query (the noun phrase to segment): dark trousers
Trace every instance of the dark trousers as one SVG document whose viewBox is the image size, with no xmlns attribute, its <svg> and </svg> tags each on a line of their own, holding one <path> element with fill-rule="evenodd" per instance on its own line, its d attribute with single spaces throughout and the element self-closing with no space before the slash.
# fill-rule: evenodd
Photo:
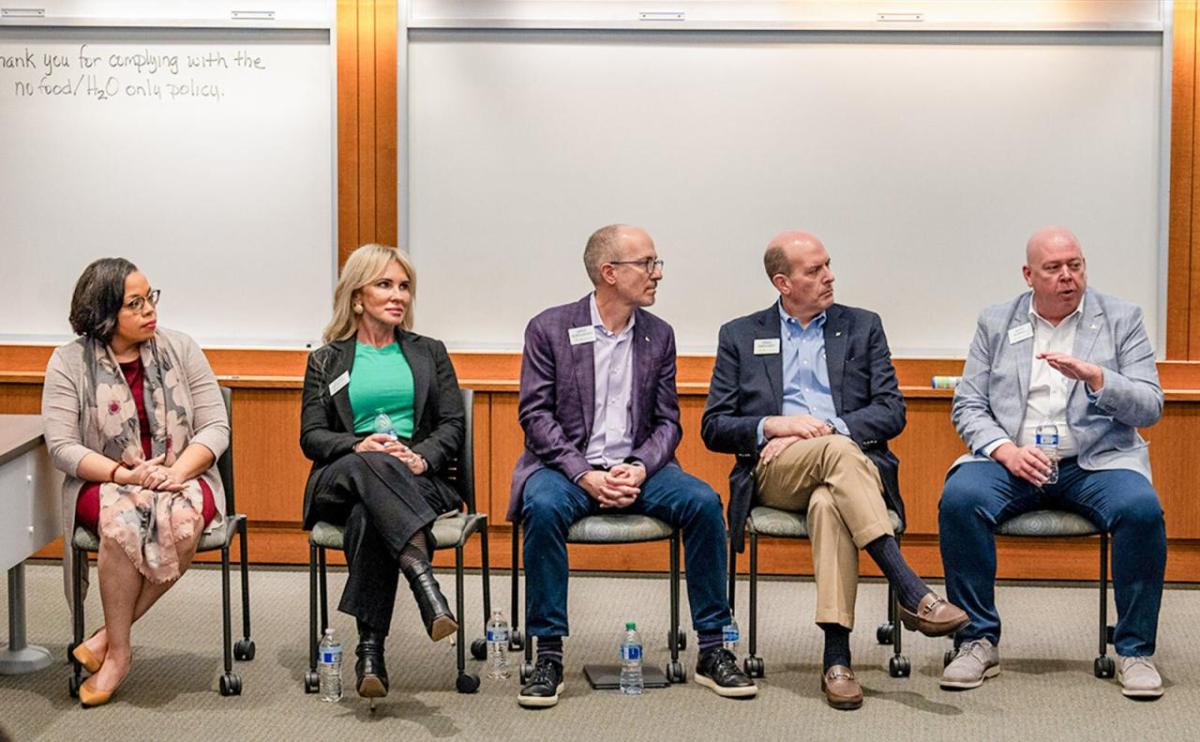
<svg viewBox="0 0 1200 742">
<path fill-rule="evenodd" d="M 685 551 L 687 587 L 694 628 L 698 631 L 719 630 L 731 620 L 725 585 L 726 573 L 725 528 L 720 499 L 706 483 L 682 471 L 678 466 L 668 465 L 646 480 L 637 499 L 630 506 L 618 510 L 604 509 L 582 489 L 556 470 L 542 469 L 528 478 L 523 491 L 522 525 L 524 542 L 523 549 L 527 596 L 527 630 L 530 636 L 565 636 L 569 634 L 567 613 L 568 563 L 566 536 L 571 525 L 583 517 L 602 513 L 647 515 L 681 528 Z"/>
<path fill-rule="evenodd" d="M 313 504 L 318 519 L 345 526 L 344 549 L 348 566 L 347 582 L 338 608 L 386 635 L 390 626 L 398 584 L 399 555 L 411 538 L 420 530 L 428 527 L 438 515 L 459 506 L 449 485 L 427 476 L 416 476 L 398 459 L 382 452 L 346 455 L 333 463 L 322 473 Z"/>
<path fill-rule="evenodd" d="M 1027 511 L 1050 508 L 1075 512 L 1111 534 L 1114 593 L 1118 616 L 1113 644 L 1120 656 L 1148 656 L 1154 653 L 1166 558 L 1166 538 L 1162 507 L 1150 482 L 1139 473 L 1128 470 L 1087 471 L 1081 468 L 1074 457 L 1060 461 L 1058 482 L 1041 489 L 1013 476 L 998 462 L 972 462 L 958 466 L 947 478 L 939 506 L 939 537 L 949 600 L 969 613 L 972 622 L 957 635 L 957 642 L 986 638 L 998 645 L 1002 626 L 995 606 L 994 587 L 996 564 L 994 532 L 998 524 Z"/>
</svg>

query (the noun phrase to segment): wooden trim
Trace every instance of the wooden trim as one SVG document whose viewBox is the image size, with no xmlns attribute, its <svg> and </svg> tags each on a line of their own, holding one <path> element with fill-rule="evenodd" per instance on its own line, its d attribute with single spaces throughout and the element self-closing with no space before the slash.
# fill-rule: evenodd
<svg viewBox="0 0 1200 742">
<path fill-rule="evenodd" d="M 373 187 L 376 199 L 375 240 L 395 246 L 398 241 L 397 216 L 397 147 L 398 135 L 397 112 L 397 51 L 398 9 L 396 0 L 378 0 L 375 4 L 375 149 L 376 172 Z"/>
<path fill-rule="evenodd" d="M 358 246 L 360 237 L 358 214 L 359 177 L 358 80 L 359 38 L 357 0 L 337 0 L 338 109 L 337 113 L 338 131 L 338 265 L 343 264 L 350 253 Z"/>
<path fill-rule="evenodd" d="M 1174 18 L 1171 141 L 1171 172 L 1170 195 L 1166 356 L 1171 359 L 1190 359 L 1191 262 L 1194 160 L 1196 3 L 1192 0 L 1174 3 Z"/>
</svg>

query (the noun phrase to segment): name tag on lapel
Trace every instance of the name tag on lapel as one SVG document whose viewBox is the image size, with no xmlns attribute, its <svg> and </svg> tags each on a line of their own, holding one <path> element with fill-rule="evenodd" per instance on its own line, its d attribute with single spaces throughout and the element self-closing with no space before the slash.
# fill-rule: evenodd
<svg viewBox="0 0 1200 742">
<path fill-rule="evenodd" d="M 756 355 L 771 355 L 780 353 L 781 341 L 779 338 L 768 338 L 764 339 L 754 339 L 753 352 Z"/>
<path fill-rule="evenodd" d="M 1032 337 L 1034 333 L 1033 328 L 1031 323 L 1027 323 L 1013 328 L 1008 331 L 1009 344 L 1015 344 Z"/>
<path fill-rule="evenodd" d="M 592 343 L 596 341 L 596 332 L 594 326 L 583 326 L 579 327 L 569 328 L 568 333 L 570 344 L 573 346 L 588 343 Z"/>
<path fill-rule="evenodd" d="M 329 385 L 329 391 L 331 396 L 337 394 L 342 389 L 346 387 L 350 380 L 349 373 L 347 370 L 333 380 Z"/>
</svg>

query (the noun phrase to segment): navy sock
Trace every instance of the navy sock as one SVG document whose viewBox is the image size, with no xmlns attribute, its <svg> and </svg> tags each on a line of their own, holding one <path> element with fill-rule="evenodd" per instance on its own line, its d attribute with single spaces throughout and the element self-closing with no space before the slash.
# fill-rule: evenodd
<svg viewBox="0 0 1200 742">
<path fill-rule="evenodd" d="M 833 665 L 842 665 L 846 667 L 851 667 L 851 657 L 849 640 L 850 629 L 838 624 L 828 623 L 818 623 L 824 633 L 825 640 L 823 662 L 823 673 L 828 671 Z"/>
<path fill-rule="evenodd" d="M 538 660 L 544 657 L 554 660 L 561 665 L 563 662 L 563 637 L 559 636 L 547 636 L 545 637 L 537 637 L 536 647 Z"/>
<path fill-rule="evenodd" d="M 915 611 L 920 601 L 930 590 L 921 578 L 914 573 L 901 554 L 896 539 L 890 535 L 885 535 L 874 540 L 864 548 L 879 567 L 892 587 L 896 590 L 899 601 L 907 610 Z"/>
<path fill-rule="evenodd" d="M 698 649 L 701 654 L 713 649 L 723 646 L 724 639 L 722 630 L 706 630 L 697 632 L 698 642 Z"/>
</svg>

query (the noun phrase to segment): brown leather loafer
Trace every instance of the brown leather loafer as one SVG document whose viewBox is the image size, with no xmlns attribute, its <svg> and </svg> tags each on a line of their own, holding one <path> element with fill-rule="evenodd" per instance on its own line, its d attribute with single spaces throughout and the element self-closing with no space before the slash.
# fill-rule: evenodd
<svg viewBox="0 0 1200 742">
<path fill-rule="evenodd" d="M 862 689 L 852 669 L 842 665 L 833 665 L 822 677 L 821 686 L 831 707 L 841 710 L 851 710 L 861 708 L 863 701 Z"/>
<path fill-rule="evenodd" d="M 929 637 L 939 637 L 952 634 L 968 624 L 970 620 L 966 612 L 930 591 L 920 600 L 915 612 L 909 610 L 902 604 L 898 605 L 899 616 L 904 626 L 910 630 L 917 631 Z"/>
</svg>

